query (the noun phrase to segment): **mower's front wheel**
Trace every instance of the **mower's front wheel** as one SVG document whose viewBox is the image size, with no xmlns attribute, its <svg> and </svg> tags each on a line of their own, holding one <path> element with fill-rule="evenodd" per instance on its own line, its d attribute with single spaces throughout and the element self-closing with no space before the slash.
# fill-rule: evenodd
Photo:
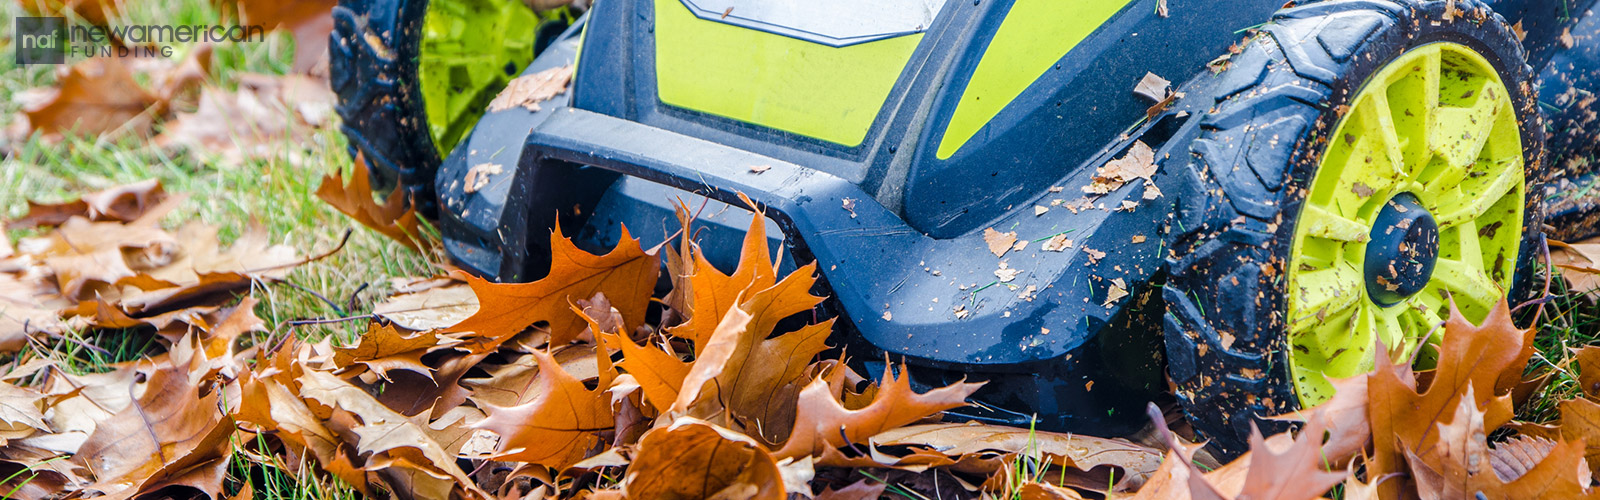
<svg viewBox="0 0 1600 500">
<path fill-rule="evenodd" d="M 341 0 L 333 12 L 335 26 L 330 43 L 331 85 L 338 98 L 337 110 L 343 120 L 342 130 L 350 142 L 351 154 L 362 154 L 378 188 L 404 188 L 425 216 L 434 214 L 434 176 L 443 157 L 469 132 L 491 99 L 535 57 L 537 39 L 542 27 L 540 17 L 518 0 Z M 565 26 L 566 18 L 552 14 L 545 22 Z"/>
<path fill-rule="evenodd" d="M 1542 176 L 1543 129 L 1523 48 L 1504 20 L 1477 1 L 1368 0 L 1322 3 L 1281 11 L 1220 78 L 1217 102 L 1192 147 L 1193 160 L 1182 176 L 1166 302 L 1165 332 L 1170 376 L 1194 426 L 1226 453 L 1242 451 L 1253 426 L 1281 427 L 1259 419 L 1322 403 L 1333 394 L 1327 379 L 1354 376 L 1371 369 L 1380 339 L 1396 360 L 1410 359 L 1456 304 L 1475 322 L 1531 275 L 1529 261 L 1540 234 L 1536 184 Z"/>
</svg>

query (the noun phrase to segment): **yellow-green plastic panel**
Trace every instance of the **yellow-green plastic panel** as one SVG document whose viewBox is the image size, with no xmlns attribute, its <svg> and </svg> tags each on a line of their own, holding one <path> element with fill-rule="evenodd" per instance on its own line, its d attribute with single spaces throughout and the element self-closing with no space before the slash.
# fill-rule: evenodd
<svg viewBox="0 0 1600 500">
<path fill-rule="evenodd" d="M 664 103 L 852 147 L 860 145 L 923 35 L 916 34 L 837 48 L 775 34 L 699 19 L 678 0 L 656 0 L 655 50 L 658 98 Z"/>
<path fill-rule="evenodd" d="M 488 104 L 517 73 L 506 71 L 508 65 L 520 70 L 534 58 L 533 48 L 539 16 L 517 0 L 430 0 L 424 20 L 418 74 L 429 130 L 441 155 L 447 155 L 471 129 L 484 112 Z"/>
<path fill-rule="evenodd" d="M 937 151 L 938 159 L 948 159 L 1033 82 L 1043 75 L 1062 57 L 1133 0 L 1016 0 L 979 62 L 946 129 Z"/>
</svg>

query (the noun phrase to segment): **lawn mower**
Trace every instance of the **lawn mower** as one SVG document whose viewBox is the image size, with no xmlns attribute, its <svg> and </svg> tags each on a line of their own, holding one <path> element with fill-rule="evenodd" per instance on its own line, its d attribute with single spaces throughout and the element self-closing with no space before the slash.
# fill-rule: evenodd
<svg viewBox="0 0 1600 500">
<path fill-rule="evenodd" d="M 1138 430 L 1146 403 L 1173 392 L 1196 430 L 1224 450 L 1238 450 L 1263 418 L 1315 405 L 1331 396 L 1330 380 L 1370 370 L 1379 340 L 1400 360 L 1426 349 L 1453 304 L 1477 322 L 1504 298 L 1532 297 L 1545 237 L 1576 239 L 1595 233 L 1595 92 L 1600 91 L 1600 25 L 1591 0 L 1330 0 L 1317 2 L 1158 0 L 606 0 L 548 15 L 502 0 L 343 0 L 335 12 L 331 68 L 346 132 L 375 175 L 408 192 L 437 219 L 449 256 L 463 269 L 510 283 L 540 278 L 556 224 L 588 250 L 607 250 L 627 228 L 650 245 L 678 231 L 673 204 L 683 201 L 699 214 L 693 233 L 716 266 L 733 268 L 745 228 L 759 212 L 787 262 L 817 262 L 829 298 L 824 313 L 844 317 L 835 342 L 865 364 L 904 360 L 915 384 L 930 388 L 963 379 L 989 381 L 958 418 L 1104 435 Z M 485 113 L 485 104 L 510 77 L 576 66 L 568 91 L 536 105 Z"/>
</svg>

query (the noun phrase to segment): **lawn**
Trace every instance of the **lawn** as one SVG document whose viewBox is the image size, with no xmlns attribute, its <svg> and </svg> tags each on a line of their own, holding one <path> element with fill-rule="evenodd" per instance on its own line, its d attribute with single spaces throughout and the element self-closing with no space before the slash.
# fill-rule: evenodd
<svg viewBox="0 0 1600 500">
<path fill-rule="evenodd" d="M 230 243 L 252 224 L 262 224 L 274 242 L 292 246 L 306 256 L 336 249 L 347 231 L 353 231 L 343 249 L 315 262 L 293 268 L 285 282 L 254 287 L 248 293 L 261 301 L 255 310 L 271 332 L 284 328 L 305 339 L 318 340 L 331 334 L 343 342 L 355 338 L 365 328 L 354 323 L 290 326 L 291 321 L 365 314 L 392 290 L 391 278 L 435 275 L 442 272 L 436 261 L 402 247 L 351 220 L 314 196 L 323 174 L 352 168 L 344 137 L 333 122 L 314 131 L 311 142 L 281 140 L 270 157 L 230 163 L 209 151 L 159 149 L 140 136 L 114 139 L 68 136 L 62 143 L 34 137 L 6 141 L 0 169 L 0 220 L 20 217 L 28 211 L 28 201 L 55 202 L 73 199 L 82 193 L 157 178 L 168 192 L 187 197 L 165 220 L 169 227 L 196 220 L 219 227 L 222 243 Z M 250 481 L 258 498 L 277 499 L 350 498 L 354 492 L 303 469 L 296 477 L 263 456 L 238 450 L 231 474 L 236 481 Z M 73 340 L 53 342 L 45 356 L 88 371 L 147 355 L 155 348 L 150 335 L 129 331 L 81 331 L 72 333 Z M 280 32 L 264 43 L 218 46 L 208 84 L 233 89 L 240 73 L 284 74 L 290 70 L 294 40 Z M 19 93 L 54 84 L 56 65 L 17 66 L 10 56 L 0 59 L 0 123 L 13 128 L 21 106 Z M 195 24 L 216 22 L 221 16 L 213 3 L 203 0 L 129 3 L 128 21 Z M 24 14 L 16 2 L 0 2 L 0 25 L 11 27 L 15 16 Z M 39 231 L 11 230 L 12 242 Z M 80 342 L 103 347 L 107 353 L 81 348 Z M 8 37 L 2 50 L 10 54 Z"/>
</svg>

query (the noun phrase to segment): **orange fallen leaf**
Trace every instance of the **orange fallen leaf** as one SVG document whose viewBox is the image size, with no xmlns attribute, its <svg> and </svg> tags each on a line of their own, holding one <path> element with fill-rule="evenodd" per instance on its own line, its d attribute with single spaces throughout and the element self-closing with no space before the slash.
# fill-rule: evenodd
<svg viewBox="0 0 1600 500">
<path fill-rule="evenodd" d="M 426 245 L 418 216 L 413 207 L 409 207 L 403 190 L 396 189 L 389 194 L 383 205 L 376 204 L 373 199 L 368 170 L 364 157 L 358 154 L 349 182 L 345 183 L 337 171 L 324 177 L 316 193 L 318 197 L 349 217 L 413 250 L 422 252 Z"/>
<path fill-rule="evenodd" d="M 819 378 L 813 381 L 799 393 L 796 419 L 792 434 L 776 454 L 780 458 L 798 458 L 819 454 L 826 450 L 845 446 L 849 443 L 861 443 L 886 430 L 906 425 L 946 410 L 966 405 L 966 399 L 984 383 L 958 383 L 919 394 L 911 390 L 909 375 L 902 369 L 899 375 L 886 365 L 881 384 L 871 403 L 863 408 L 852 410 L 844 407 L 825 379 Z"/>
<path fill-rule="evenodd" d="M 440 337 L 437 333 L 431 331 L 408 334 L 401 333 L 392 326 L 375 323 L 369 324 L 367 333 L 360 338 L 357 344 L 351 346 L 336 348 L 334 359 L 336 365 L 350 369 L 360 365 L 388 381 L 388 370 L 409 370 L 432 378 L 432 369 L 422 362 L 422 356 L 430 352 L 448 348 L 460 342 L 458 340 Z"/>
<path fill-rule="evenodd" d="M 38 131 L 53 137 L 74 133 L 84 136 L 104 136 L 120 129 L 142 134 L 148 133 L 161 102 L 156 95 L 139 85 L 132 72 L 121 58 L 97 57 L 82 61 L 67 68 L 57 87 L 53 89 L 39 102 L 23 108 L 31 131 Z"/>
<path fill-rule="evenodd" d="M 780 443 L 788 436 L 790 423 L 794 421 L 795 396 L 805 382 L 805 373 L 812 360 L 827 347 L 825 343 L 832 328 L 831 320 L 777 336 L 772 335 L 780 320 L 811 309 L 823 300 L 808 293 L 815 282 L 815 264 L 808 264 L 772 287 L 761 291 L 729 312 L 709 339 L 684 380 L 681 392 L 669 411 L 706 418 L 724 408 L 750 429 L 759 429 L 758 437 L 773 443 Z M 690 411 L 703 397 L 716 402 L 713 407 Z"/>
<path fill-rule="evenodd" d="M 1533 331 L 1518 329 L 1513 323 L 1508 305 L 1503 301 L 1489 314 L 1481 327 L 1471 324 L 1453 307 L 1445 328 L 1437 366 L 1430 383 L 1421 389 L 1408 365 L 1392 365 L 1384 348 L 1379 350 L 1378 366 L 1368 379 L 1371 425 L 1375 451 L 1367 464 L 1369 477 L 1406 472 L 1406 450 L 1420 451 L 1432 449 L 1439 438 L 1436 423 L 1448 421 L 1466 395 L 1474 395 L 1473 405 L 1486 408 L 1485 428 L 1497 428 L 1510 421 L 1513 415 L 1509 393 L 1519 379 L 1529 358 Z M 1396 495 L 1403 487 L 1403 481 L 1382 482 L 1378 487 L 1385 497 Z"/>
<path fill-rule="evenodd" d="M 1327 471 L 1325 467 L 1336 467 L 1335 463 L 1329 462 L 1321 450 L 1325 429 L 1321 420 L 1311 420 L 1297 436 L 1292 438 L 1290 433 L 1279 434 L 1265 439 L 1258 430 L 1253 430 L 1250 440 L 1250 452 L 1226 466 L 1206 474 L 1206 480 L 1217 486 L 1217 491 L 1231 498 L 1244 499 L 1267 498 L 1282 500 L 1313 500 L 1322 498 L 1324 494 L 1345 479 L 1345 474 Z"/>
<path fill-rule="evenodd" d="M 747 296 L 772 287 L 777 283 L 777 267 L 771 260 L 764 218 L 759 216 L 753 218 L 743 240 L 738 268 L 730 275 L 723 273 L 710 263 L 689 237 L 691 223 L 686 207 L 678 206 L 679 219 L 685 228 L 682 246 L 684 259 L 675 274 L 673 295 L 685 302 L 679 307 L 680 313 L 688 315 L 687 322 L 666 329 L 672 335 L 693 341 L 697 354 L 705 349 L 709 339 L 727 314 L 734 308 L 738 296 L 743 292 Z M 746 199 L 747 205 L 754 206 L 754 202 Z"/>
<path fill-rule="evenodd" d="M 212 49 L 210 45 L 201 45 L 189 52 L 184 59 L 176 62 L 164 61 L 146 66 L 156 86 L 153 91 L 139 84 L 130 58 L 112 57 L 91 57 L 65 68 L 55 88 L 45 89 L 23 106 L 22 112 L 27 118 L 27 133 L 42 132 L 48 140 L 58 140 L 67 133 L 103 139 L 129 133 L 141 137 L 148 135 L 156 120 L 166 114 L 175 98 L 204 79 L 208 73 Z"/>
<path fill-rule="evenodd" d="M 23 229 L 41 226 L 58 226 L 74 216 L 80 216 L 96 222 L 109 221 L 132 222 L 167 197 L 158 179 L 151 179 L 130 184 L 118 186 L 83 195 L 79 199 L 58 203 L 40 203 L 29 200 L 29 212 L 22 217 L 8 221 L 7 225 L 14 229 Z"/>
<path fill-rule="evenodd" d="M 1018 500 L 1081 500 L 1084 498 L 1074 490 L 1045 483 L 1030 482 L 1022 485 L 1018 492 Z"/>
<path fill-rule="evenodd" d="M 1005 253 L 1009 252 L 1013 247 L 1018 238 L 1016 232 L 1010 232 L 1002 233 L 992 228 L 986 228 L 984 232 L 983 238 L 989 250 L 997 257 L 1003 257 Z"/>
<path fill-rule="evenodd" d="M 609 348 L 619 349 L 622 353 L 622 359 L 617 364 L 640 384 L 645 399 L 656 411 L 665 411 L 677 400 L 684 381 L 690 371 L 690 364 L 663 350 L 652 346 L 642 346 L 635 344 L 631 340 L 613 334 L 602 336 L 602 342 Z"/>
<path fill-rule="evenodd" d="M 169 363 L 149 374 L 144 393 L 116 415 L 98 426 L 73 458 L 91 471 L 98 481 L 86 488 L 116 497 L 127 498 L 173 483 L 183 483 L 204 491 L 220 491 L 222 476 L 202 470 L 198 477 L 188 477 L 199 469 L 221 465 L 224 469 L 230 456 L 229 439 L 235 430 L 232 417 L 224 414 L 218 405 L 219 393 L 195 384 L 206 379 L 193 380 L 191 369 L 204 373 L 204 357 L 183 360 L 169 357 Z M 195 484 L 195 480 L 204 480 L 203 484 Z"/>
<path fill-rule="evenodd" d="M 549 275 L 535 282 L 523 284 L 498 284 L 459 272 L 452 274 L 471 286 L 481 305 L 476 314 L 445 330 L 449 332 L 473 332 L 463 347 L 475 352 L 486 352 L 535 323 L 546 321 L 552 346 L 573 342 L 587 326 L 583 319 L 570 308 L 571 301 L 592 297 L 598 293 L 604 294 L 623 317 L 628 330 L 643 323 L 645 312 L 656 283 L 660 265 L 658 257 L 644 251 L 624 228 L 616 247 L 606 255 L 596 256 L 578 249 L 558 228 L 551 236 L 552 258 Z"/>
<path fill-rule="evenodd" d="M 548 354 L 536 351 L 533 355 L 539 366 L 540 373 L 531 392 L 536 395 L 528 403 L 510 407 L 487 407 L 487 418 L 472 427 L 488 430 L 501 436 L 495 456 L 496 460 L 530 462 L 561 470 L 582 460 L 599 440 L 597 433 L 612 428 L 613 422 L 609 399 L 602 388 L 591 390 L 565 370 Z"/>
<path fill-rule="evenodd" d="M 295 42 L 294 71 L 302 73 L 312 71 L 326 55 L 331 32 L 334 25 L 331 12 L 338 2 L 334 0 L 233 0 L 244 23 L 265 26 L 271 29 L 284 29 L 292 32 Z"/>
<path fill-rule="evenodd" d="M 629 499 L 700 498 L 735 498 L 757 500 L 780 500 L 788 498 L 780 470 L 772 454 L 754 440 L 742 434 L 691 418 L 680 418 L 670 426 L 652 430 L 644 435 L 624 481 L 624 491 Z"/>
</svg>

